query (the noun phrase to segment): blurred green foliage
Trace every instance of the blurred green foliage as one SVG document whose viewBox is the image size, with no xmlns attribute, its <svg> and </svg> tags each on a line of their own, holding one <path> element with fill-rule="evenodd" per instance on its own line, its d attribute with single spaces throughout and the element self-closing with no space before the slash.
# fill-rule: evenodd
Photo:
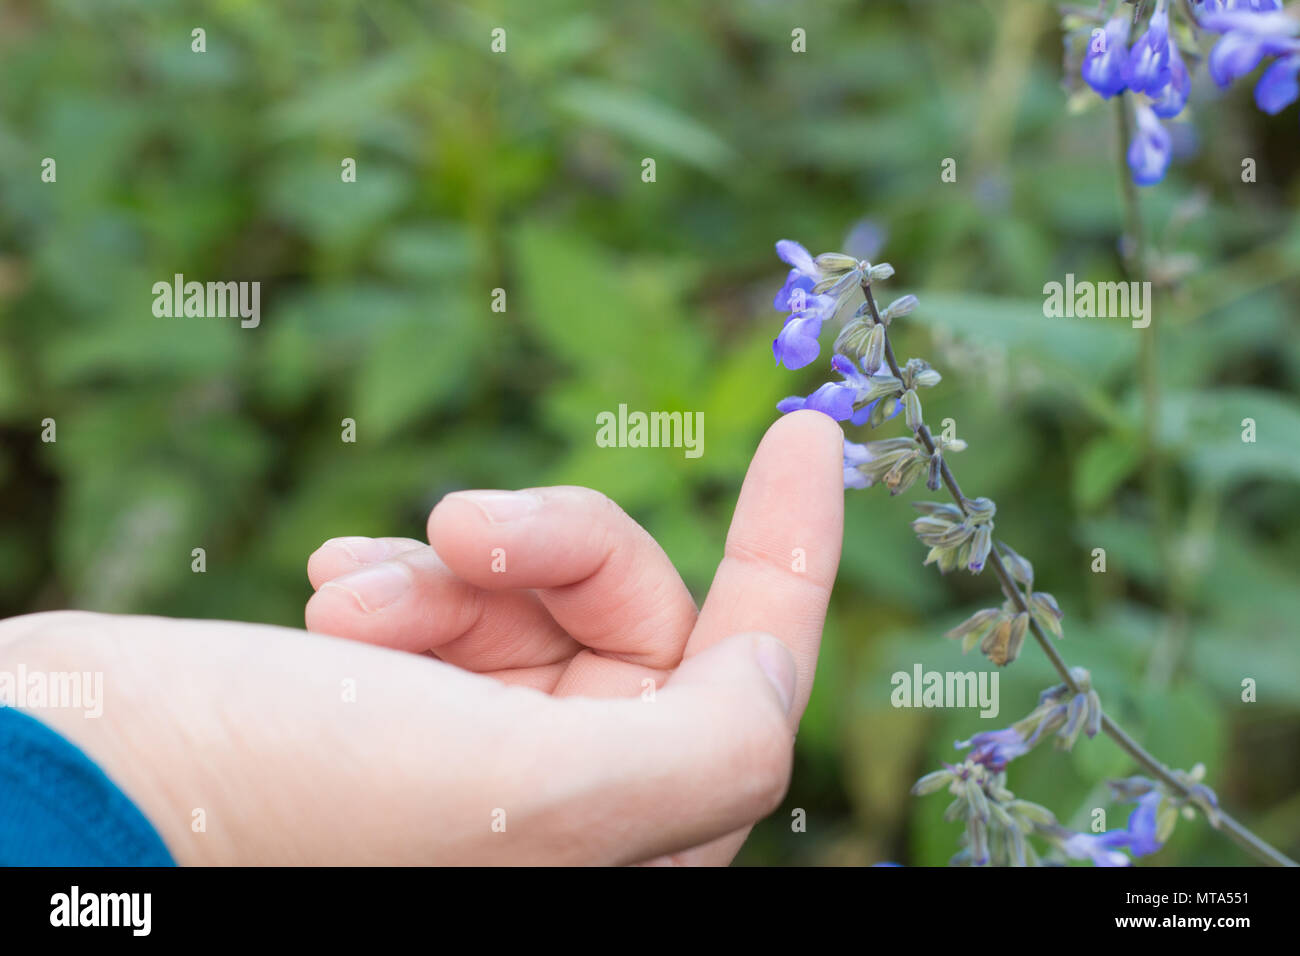
<svg viewBox="0 0 1300 956">
<path fill-rule="evenodd" d="M 769 302 L 784 272 L 771 247 L 782 236 L 829 251 L 865 219 L 888 236 L 882 254 L 899 270 L 886 295 L 917 291 L 923 307 L 895 330 L 900 355 L 924 355 L 946 374 L 925 405 L 931 422 L 952 416 L 971 449 L 954 460 L 965 489 L 999 501 L 998 534 L 1030 558 L 1067 613 L 1064 654 L 1092 672 L 1110 712 L 1173 766 L 1205 761 L 1223 802 L 1285 850 L 1300 851 L 1300 500 L 1300 337 L 1295 116 L 1260 115 L 1245 84 L 1221 98 L 1199 77 L 1189 135 L 1200 145 L 1142 197 L 1150 233 L 1194 267 L 1157 305 L 1162 416 L 1151 426 L 1168 466 L 1175 562 L 1162 563 L 1145 480 L 1137 337 L 1124 321 L 1043 318 L 1042 284 L 1064 277 L 1118 280 L 1121 219 L 1110 105 L 1067 111 L 1055 10 L 1050 2 L 639 3 L 596 7 L 573 0 L 501 3 L 6 0 L 0 21 L 0 614 L 69 607 L 301 624 L 307 554 L 330 535 L 422 534 L 426 512 L 448 489 L 574 482 L 604 490 L 655 533 L 700 597 L 710 580 L 743 470 L 780 397 L 816 386 L 824 363 L 796 374 L 774 369 L 769 344 L 781 321 Z M 843 564 L 788 806 L 755 831 L 742 862 L 944 862 L 956 846 L 941 797 L 911 799 L 909 783 L 953 754 L 950 741 L 1019 717 L 1054 676 L 1034 647 L 1003 675 L 1001 716 L 890 708 L 893 670 L 980 668 L 940 633 L 994 596 L 993 581 L 923 571 L 907 505 L 875 491 L 850 494 Z M 1011 787 L 1084 827 L 1101 779 L 1133 768 L 1102 738 L 1063 755 L 1042 749 L 1012 766 Z M 263 323 L 152 317 L 150 286 L 173 276 L 262 282 Z M 618 407 L 704 412 L 705 454 L 595 446 L 595 414 Z M 1200 822 L 1183 825 L 1156 863 L 1246 862 Z M 1259 161 L 1259 183 L 1239 182 L 1242 156 Z M 1259 703 L 1240 703 L 1242 677 L 1259 681 Z M 207 549 L 207 574 L 190 573 L 191 548 Z M 808 833 L 791 833 L 791 809 L 808 810 Z M 57 184 L 40 182 L 42 158 L 57 159 Z M 490 31 L 507 29 L 507 53 L 490 53 Z M 357 159 L 357 182 L 341 183 L 341 158 Z M 207 53 L 190 52 L 192 28 L 207 30 Z M 940 163 L 957 159 L 957 183 L 940 183 Z M 357 420 L 357 443 L 340 442 L 340 421 Z M 1108 551 L 1106 574 L 1089 572 L 1095 547 Z M 807 30 L 807 53 L 791 52 L 792 28 Z M 507 312 L 490 311 L 492 289 L 507 289 Z M 1258 443 L 1240 441 L 1245 417 L 1257 420 Z M 40 442 L 44 418 L 57 420 L 57 443 Z M 656 182 L 641 181 L 643 158 L 656 159 Z"/>
</svg>

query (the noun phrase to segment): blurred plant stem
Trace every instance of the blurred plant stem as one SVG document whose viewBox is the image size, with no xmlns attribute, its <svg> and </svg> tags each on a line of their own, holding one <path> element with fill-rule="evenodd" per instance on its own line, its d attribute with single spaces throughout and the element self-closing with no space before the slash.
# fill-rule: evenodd
<svg viewBox="0 0 1300 956">
<path fill-rule="evenodd" d="M 1157 687 L 1167 686 L 1179 668 L 1187 642 L 1186 592 L 1181 583 L 1190 576 L 1181 573 L 1174 545 L 1172 505 L 1167 466 L 1161 446 L 1160 425 L 1161 390 L 1159 369 L 1157 295 L 1163 300 L 1162 289 L 1152 282 L 1150 301 L 1150 324 L 1144 329 L 1140 329 L 1138 366 L 1142 397 L 1141 441 L 1143 452 L 1143 482 L 1153 509 L 1153 530 L 1162 582 L 1163 623 L 1148 664 L 1147 682 Z M 1118 136 L 1117 170 L 1124 210 L 1125 232 L 1120 244 L 1122 261 L 1131 281 L 1150 281 L 1149 253 L 1138 188 L 1128 171 L 1127 158 L 1131 143 L 1132 109 L 1128 94 L 1121 94 L 1116 101 Z"/>
<path fill-rule="evenodd" d="M 996 545 L 989 553 L 987 564 L 998 578 L 1004 593 L 1020 612 L 1027 614 L 1030 631 L 1068 689 L 1077 695 L 1081 690 L 1068 665 L 1031 611 L 1026 596 L 1008 570 Z M 1102 715 L 1102 730 L 1138 764 L 1173 793 L 1189 798 L 1193 796 L 1192 788 L 1155 757 L 1148 752 L 1113 720 L 1107 712 Z M 1227 833 L 1231 839 L 1266 863 L 1279 866 L 1298 866 L 1295 862 L 1258 837 L 1220 808 L 1210 825 Z M 869 313 L 874 322 L 885 328 L 883 353 L 891 374 L 902 382 L 905 378 L 893 350 L 888 326 L 881 317 L 869 281 L 864 281 L 861 286 Z M 941 455 L 939 467 L 941 481 L 963 514 L 970 514 L 969 501 L 962 491 L 945 457 Z M 937 446 L 926 424 L 917 422 L 916 434 L 929 455 L 936 455 Z M 1189 799 L 1189 806 L 1197 805 Z"/>
</svg>

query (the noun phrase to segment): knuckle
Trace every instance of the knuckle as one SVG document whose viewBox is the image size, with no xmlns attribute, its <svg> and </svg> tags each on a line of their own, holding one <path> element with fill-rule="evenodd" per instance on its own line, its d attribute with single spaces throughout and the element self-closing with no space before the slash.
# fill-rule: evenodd
<svg viewBox="0 0 1300 956">
<path fill-rule="evenodd" d="M 784 584 L 792 584 L 801 588 L 808 588 L 810 594 L 829 598 L 833 577 L 828 581 L 822 568 L 811 564 L 808 571 L 795 571 L 791 562 L 791 552 L 783 547 L 771 546 L 750 542 L 729 540 L 724 551 L 724 560 L 734 562 L 750 571 L 777 578 Z"/>
</svg>

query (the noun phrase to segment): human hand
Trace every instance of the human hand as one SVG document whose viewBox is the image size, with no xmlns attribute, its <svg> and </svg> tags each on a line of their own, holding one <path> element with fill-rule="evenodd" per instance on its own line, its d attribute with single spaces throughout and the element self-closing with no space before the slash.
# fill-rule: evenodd
<svg viewBox="0 0 1300 956">
<path fill-rule="evenodd" d="M 798 412 L 774 424 L 753 460 L 734 517 L 723 560 L 700 613 L 672 563 L 651 536 L 605 496 L 584 487 L 539 488 L 517 492 L 479 491 L 450 494 L 433 510 L 427 526 L 430 545 L 408 538 L 345 538 L 328 541 L 309 559 L 308 574 L 317 591 L 305 609 L 308 629 L 374 644 L 433 655 L 465 669 L 563 697 L 631 697 L 664 685 L 680 666 L 732 634 L 749 630 L 773 633 L 792 651 L 798 672 L 788 720 L 794 730 L 810 695 L 828 595 L 838 563 L 842 529 L 841 431 L 822 415 Z M 697 848 L 673 862 L 720 863 L 732 859 L 748 829 L 709 847 Z M 794 571 L 801 553 L 807 566 Z"/>
<path fill-rule="evenodd" d="M 481 591 L 481 617 L 465 602 L 424 605 L 422 584 L 404 599 L 423 609 L 426 638 L 451 610 L 463 615 L 466 657 L 455 666 L 417 654 L 267 626 L 57 612 L 0 621 L 0 670 L 103 672 L 103 717 L 88 720 L 73 710 L 41 709 L 32 713 L 81 747 L 142 808 L 179 862 L 228 864 L 629 863 L 679 854 L 681 862 L 723 862 L 733 854 L 747 826 L 779 805 L 788 779 L 793 732 L 808 696 L 826 598 L 838 558 L 842 506 L 840 432 L 828 419 L 811 414 L 788 416 L 771 429 L 750 469 L 722 564 L 698 620 L 658 574 L 646 576 L 644 549 L 636 565 L 619 565 L 629 545 L 611 536 L 604 560 L 565 586 L 546 566 L 581 570 L 580 551 L 528 552 L 526 534 L 508 546 L 518 551 L 509 586 Z M 512 645 L 509 614 L 529 613 L 527 575 L 537 582 L 537 602 L 576 643 L 571 627 L 593 644 L 551 657 L 566 636 L 549 627 Z M 436 514 L 434 544 L 460 521 L 477 522 L 477 506 L 462 501 Z M 424 650 L 400 601 L 388 604 L 402 651 Z M 639 675 L 662 672 L 668 678 L 652 702 L 610 696 L 629 688 L 640 694 Z M 558 696 L 540 692 L 535 677 L 555 673 Z M 806 549 L 807 571 L 790 571 L 793 548 Z M 474 660 L 506 681 L 469 672 Z M 631 640 L 596 623 L 628 627 Z M 603 567 L 621 568 L 628 580 L 602 574 Z M 492 528 L 519 530 L 527 523 L 505 522 Z"/>
</svg>

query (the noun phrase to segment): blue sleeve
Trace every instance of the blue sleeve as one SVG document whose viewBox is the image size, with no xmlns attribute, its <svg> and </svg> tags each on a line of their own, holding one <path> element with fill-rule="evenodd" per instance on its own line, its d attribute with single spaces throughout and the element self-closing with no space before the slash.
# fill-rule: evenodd
<svg viewBox="0 0 1300 956">
<path fill-rule="evenodd" d="M 0 866 L 174 866 L 174 861 L 155 829 L 124 793 L 81 750 L 41 722 L 13 708 L 0 705 Z"/>
</svg>

